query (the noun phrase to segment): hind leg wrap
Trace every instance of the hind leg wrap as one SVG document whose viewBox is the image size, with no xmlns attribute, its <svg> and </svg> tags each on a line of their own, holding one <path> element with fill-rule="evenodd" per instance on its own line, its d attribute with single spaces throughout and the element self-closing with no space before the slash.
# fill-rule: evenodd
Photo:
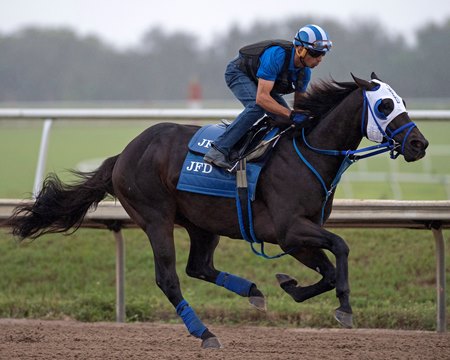
<svg viewBox="0 0 450 360">
<path fill-rule="evenodd" d="M 225 288 L 239 295 L 245 297 L 249 297 L 251 289 L 255 284 L 245 279 L 235 275 L 224 272 L 220 272 L 216 280 L 216 284 Z"/>
<path fill-rule="evenodd" d="M 194 310 L 190 307 L 186 300 L 183 299 L 176 307 L 177 314 L 181 317 L 187 328 L 190 334 L 200 339 L 204 332 L 207 331 L 207 327 L 203 324 L 196 314 Z"/>
</svg>

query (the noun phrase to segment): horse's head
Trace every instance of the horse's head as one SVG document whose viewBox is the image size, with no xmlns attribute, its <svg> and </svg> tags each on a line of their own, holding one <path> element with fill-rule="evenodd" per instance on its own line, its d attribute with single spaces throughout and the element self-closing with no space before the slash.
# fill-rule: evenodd
<svg viewBox="0 0 450 360">
<path fill-rule="evenodd" d="M 365 117 L 362 122 L 363 133 L 369 140 L 380 143 L 384 141 L 392 143 L 393 147 L 398 153 L 402 154 L 407 162 L 419 160 L 425 156 L 425 151 L 428 146 L 428 142 L 409 117 L 404 102 L 389 85 L 379 80 L 374 72 L 371 76 L 371 81 L 362 80 L 352 75 L 355 82 L 363 91 L 365 107 Z"/>
</svg>

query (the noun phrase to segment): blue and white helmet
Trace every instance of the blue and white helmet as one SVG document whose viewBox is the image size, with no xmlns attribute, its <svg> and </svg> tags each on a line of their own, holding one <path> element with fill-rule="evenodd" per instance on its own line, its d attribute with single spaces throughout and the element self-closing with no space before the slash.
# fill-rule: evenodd
<svg viewBox="0 0 450 360">
<path fill-rule="evenodd" d="M 328 35 L 319 25 L 309 24 L 299 29 L 294 39 L 293 44 L 297 46 L 302 46 L 308 49 L 324 52 L 330 51 L 333 44 Z"/>
</svg>

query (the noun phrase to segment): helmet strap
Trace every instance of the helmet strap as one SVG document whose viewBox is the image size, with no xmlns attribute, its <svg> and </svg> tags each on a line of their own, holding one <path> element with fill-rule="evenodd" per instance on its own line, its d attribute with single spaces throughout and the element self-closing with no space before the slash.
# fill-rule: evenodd
<svg viewBox="0 0 450 360">
<path fill-rule="evenodd" d="M 303 66 L 303 67 L 307 67 L 304 61 L 304 59 L 307 53 L 307 49 L 304 47 L 301 48 L 303 49 L 299 51 L 298 48 L 296 50 L 297 54 L 299 57 L 300 61 Z"/>
<path fill-rule="evenodd" d="M 307 49 L 304 47 L 303 46 L 301 51 L 297 51 L 298 56 L 299 54 L 300 59 L 304 59 L 307 53 Z"/>
</svg>

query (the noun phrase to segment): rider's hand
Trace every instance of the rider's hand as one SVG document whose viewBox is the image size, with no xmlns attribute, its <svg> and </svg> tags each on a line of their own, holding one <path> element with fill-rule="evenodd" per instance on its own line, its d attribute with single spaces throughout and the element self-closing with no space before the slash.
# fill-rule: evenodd
<svg viewBox="0 0 450 360">
<path fill-rule="evenodd" d="M 298 125 L 302 123 L 309 118 L 303 113 L 293 110 L 292 109 L 290 116 L 290 120 L 294 122 L 294 123 Z"/>
</svg>

